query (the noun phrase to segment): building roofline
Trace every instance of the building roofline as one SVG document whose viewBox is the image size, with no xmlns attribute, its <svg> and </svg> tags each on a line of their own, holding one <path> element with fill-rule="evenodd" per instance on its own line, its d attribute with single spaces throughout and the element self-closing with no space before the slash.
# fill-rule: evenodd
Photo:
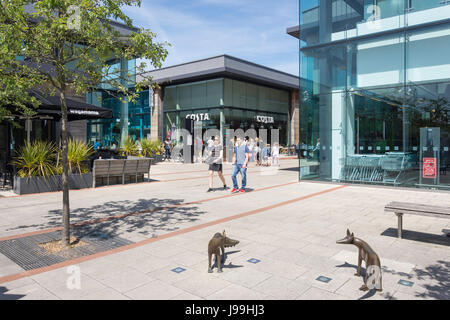
<svg viewBox="0 0 450 320">
<path fill-rule="evenodd" d="M 124 23 L 112 20 L 107 20 L 108 23 L 116 26 L 121 27 L 130 31 L 136 32 L 136 33 L 140 31 L 140 28 L 134 26 L 130 28 L 129 26 Z"/>
<path fill-rule="evenodd" d="M 298 76 L 282 71 L 259 64 L 251 62 L 247 60 L 241 59 L 227 54 L 223 54 L 221 55 L 215 56 L 196 60 L 178 64 L 161 68 L 159 69 L 155 69 L 138 74 L 138 75 L 143 74 L 144 74 L 156 71 L 160 71 L 187 65 L 196 63 L 210 60 L 223 57 L 247 64 L 247 65 L 251 65 L 264 69 L 289 76 L 299 78 Z"/>
<path fill-rule="evenodd" d="M 293 37 L 297 38 L 298 40 L 300 37 L 300 26 L 298 25 L 296 26 L 290 27 L 286 29 L 286 33 Z"/>
<path fill-rule="evenodd" d="M 153 82 L 164 86 L 174 84 L 178 84 L 204 80 L 219 77 L 238 78 L 247 81 L 284 89 L 298 89 L 300 79 L 298 76 L 254 63 L 225 54 L 221 55 L 184 63 L 144 72 L 136 75 L 141 77 L 148 76 L 153 77 Z"/>
</svg>

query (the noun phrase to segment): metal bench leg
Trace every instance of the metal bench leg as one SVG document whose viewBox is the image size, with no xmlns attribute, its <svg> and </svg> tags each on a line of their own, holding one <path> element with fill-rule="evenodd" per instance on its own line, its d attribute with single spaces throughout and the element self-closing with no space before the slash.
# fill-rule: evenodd
<svg viewBox="0 0 450 320">
<path fill-rule="evenodd" d="M 398 219 L 398 238 L 402 239 L 402 223 L 403 213 L 394 213 L 397 215 Z"/>
</svg>

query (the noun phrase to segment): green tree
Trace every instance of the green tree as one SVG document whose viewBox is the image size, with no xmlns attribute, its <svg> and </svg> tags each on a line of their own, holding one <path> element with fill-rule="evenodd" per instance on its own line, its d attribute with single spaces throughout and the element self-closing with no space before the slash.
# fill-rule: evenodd
<svg viewBox="0 0 450 320">
<path fill-rule="evenodd" d="M 13 79 L 15 73 L 26 84 L 14 91 L 25 97 L 26 92 L 18 92 L 36 83 L 44 88 L 52 95 L 58 95 L 60 99 L 62 119 L 61 123 L 62 141 L 63 225 L 62 240 L 65 245 L 70 245 L 70 218 L 67 153 L 68 149 L 68 111 L 66 100 L 68 94 L 73 93 L 81 96 L 102 86 L 115 89 L 121 99 L 133 102 L 142 90 L 151 83 L 151 79 L 143 78 L 138 82 L 134 82 L 133 75 L 112 66 L 111 61 L 124 61 L 140 58 L 159 69 L 167 55 L 167 43 L 154 42 L 156 35 L 147 29 L 139 29 L 123 35 L 111 20 L 122 22 L 132 29 L 132 20 L 122 11 L 125 6 L 141 6 L 141 0 L 44 0 L 36 1 L 14 0 L 1 0 L 0 19 L 1 40 L 5 42 L 0 47 L 0 65 L 6 66 L 1 69 L 4 79 Z M 146 62 L 141 62 L 136 68 L 136 73 L 142 73 L 146 68 Z M 23 56 L 32 65 L 11 59 L 17 56 Z M 133 91 L 129 90 L 130 85 L 134 87 Z M 30 6 L 34 7 L 32 11 L 28 10 Z"/>
</svg>

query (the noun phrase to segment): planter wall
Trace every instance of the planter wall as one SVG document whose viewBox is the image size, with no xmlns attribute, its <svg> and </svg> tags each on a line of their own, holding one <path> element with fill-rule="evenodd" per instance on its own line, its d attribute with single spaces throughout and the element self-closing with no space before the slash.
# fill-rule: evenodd
<svg viewBox="0 0 450 320">
<path fill-rule="evenodd" d="M 61 175 L 54 175 L 56 176 L 45 177 L 47 178 L 41 177 L 21 178 L 16 176 L 14 178 L 14 193 L 21 195 L 27 194 L 62 191 L 62 179 Z M 93 177 L 91 172 L 87 174 L 77 174 L 69 175 L 69 188 L 73 190 L 79 189 L 90 188 L 92 187 Z"/>
<path fill-rule="evenodd" d="M 154 155 L 152 158 L 152 164 L 162 162 L 163 160 L 163 155 Z"/>
</svg>

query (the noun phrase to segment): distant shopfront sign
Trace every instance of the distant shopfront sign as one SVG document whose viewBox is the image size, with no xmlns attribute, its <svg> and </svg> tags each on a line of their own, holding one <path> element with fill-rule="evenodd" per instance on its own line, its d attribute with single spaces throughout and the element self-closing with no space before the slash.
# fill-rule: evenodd
<svg viewBox="0 0 450 320">
<path fill-rule="evenodd" d="M 196 121 L 209 121 L 210 119 L 210 114 L 208 113 L 199 113 L 195 114 L 190 114 L 186 115 L 186 119 L 190 119 Z"/>
<path fill-rule="evenodd" d="M 423 178 L 428 179 L 436 179 L 437 177 L 437 159 L 435 158 L 423 158 Z"/>
<path fill-rule="evenodd" d="M 255 117 L 257 122 L 261 123 L 272 124 L 275 122 L 274 119 L 274 117 L 258 115 L 256 116 Z"/>
</svg>

